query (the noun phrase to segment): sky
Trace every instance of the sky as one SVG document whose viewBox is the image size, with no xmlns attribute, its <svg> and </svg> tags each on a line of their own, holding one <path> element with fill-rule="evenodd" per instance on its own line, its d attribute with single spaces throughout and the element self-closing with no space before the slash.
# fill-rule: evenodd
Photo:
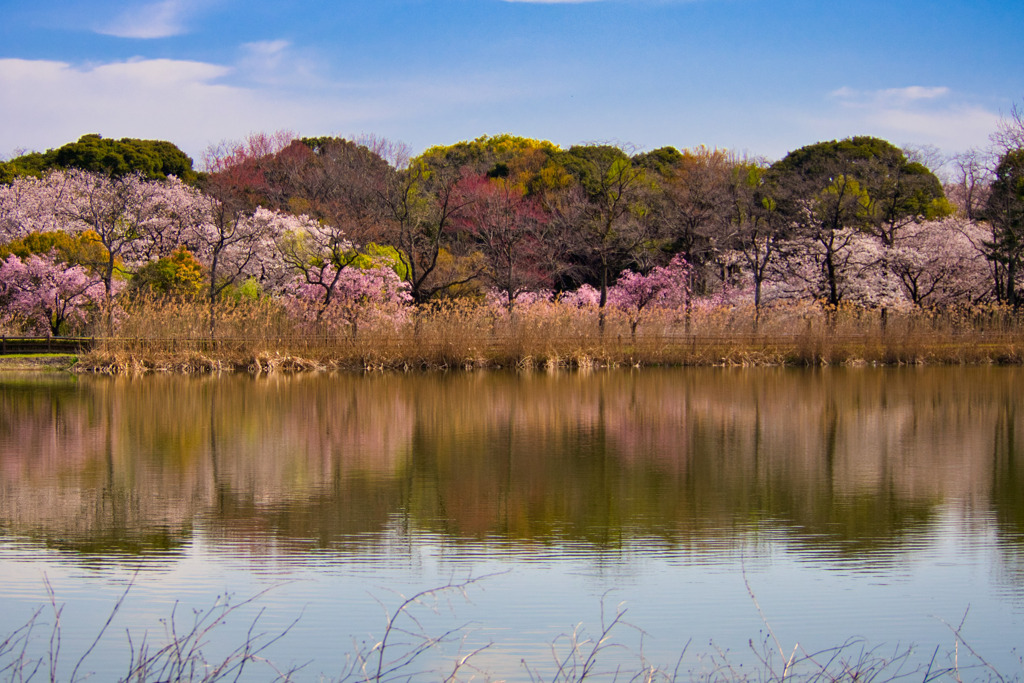
<svg viewBox="0 0 1024 683">
<path fill-rule="evenodd" d="M 118 0 L 0 0 L 0 158 L 61 146 L 85 134 L 170 140 L 199 162 L 205 148 L 257 132 L 289 131 L 298 135 L 376 136 L 408 144 L 413 151 L 499 133 L 549 140 L 563 147 L 584 143 L 613 143 L 638 152 L 669 145 L 682 149 L 703 145 L 774 160 L 805 144 L 860 135 L 875 135 L 898 145 L 931 146 L 946 154 L 986 145 L 999 120 L 1024 101 L 1024 3 L 1020 0 L 547 0 L 157 0 L 149 3 Z"/>
</svg>

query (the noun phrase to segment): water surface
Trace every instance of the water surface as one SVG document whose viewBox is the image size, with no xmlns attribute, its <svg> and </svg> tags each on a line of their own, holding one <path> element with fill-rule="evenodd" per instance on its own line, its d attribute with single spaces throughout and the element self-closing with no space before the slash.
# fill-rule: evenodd
<svg viewBox="0 0 1024 683">
<path fill-rule="evenodd" d="M 648 661 L 671 670 L 683 652 L 684 670 L 710 672 L 727 663 L 756 669 L 763 642 L 812 651 L 859 637 L 880 653 L 913 646 L 912 665 L 947 659 L 955 644 L 954 627 L 1003 674 L 1019 676 L 1024 610 L 1024 454 L 1017 440 L 1024 373 L 1015 368 L 686 369 L 544 374 L 339 375 L 104 378 L 0 375 L 0 632 L 11 632 L 48 601 L 47 582 L 64 608 L 61 618 L 66 675 L 129 583 L 129 596 L 86 666 L 105 680 L 122 672 L 127 631 L 159 641 L 170 615 L 206 610 L 225 594 L 236 602 L 259 593 L 260 632 L 276 633 L 299 620 L 269 653 L 281 666 L 308 663 L 299 678 L 337 677 L 351 653 L 379 640 L 388 613 L 414 592 L 479 577 L 465 595 L 418 612 L 425 631 L 463 626 L 466 651 L 490 643 L 472 662 L 498 679 L 553 675 L 551 644 L 563 655 L 574 627 L 594 636 L 623 608 L 626 616 L 613 632 L 618 648 L 602 654 L 604 667 L 637 666 L 640 649 Z M 236 615 L 210 642 L 214 655 L 243 641 L 256 608 Z M 45 652 L 53 610 L 43 608 L 32 646 Z M 453 656 L 451 647 L 426 662 L 439 666 Z"/>
</svg>

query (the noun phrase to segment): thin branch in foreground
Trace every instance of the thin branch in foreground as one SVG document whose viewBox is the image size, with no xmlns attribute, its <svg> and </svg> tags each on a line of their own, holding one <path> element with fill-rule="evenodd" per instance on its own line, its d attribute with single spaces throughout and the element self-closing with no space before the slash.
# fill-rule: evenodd
<svg viewBox="0 0 1024 683">
<path fill-rule="evenodd" d="M 421 591 L 409 597 L 401 596 L 403 600 L 392 613 L 377 599 L 385 614 L 385 627 L 381 639 L 368 649 L 364 646 L 357 646 L 341 676 L 340 681 L 355 680 L 378 683 L 395 680 L 409 680 L 418 676 L 431 674 L 437 675 L 436 671 L 418 671 L 412 667 L 427 653 L 455 641 L 460 634 L 464 636 L 471 624 L 465 624 L 449 629 L 438 635 L 430 635 L 414 611 L 418 606 L 437 614 L 439 599 L 458 594 L 468 602 L 467 588 L 504 572 L 499 573 L 473 577 L 460 581 L 451 580 L 445 585 Z M 451 672 L 443 680 L 455 680 L 459 670 L 469 665 L 474 657 L 490 647 L 489 643 L 466 654 L 458 653 Z M 395 638 L 406 636 L 409 640 L 395 642 Z M 402 621 L 410 622 L 408 627 Z"/>
</svg>

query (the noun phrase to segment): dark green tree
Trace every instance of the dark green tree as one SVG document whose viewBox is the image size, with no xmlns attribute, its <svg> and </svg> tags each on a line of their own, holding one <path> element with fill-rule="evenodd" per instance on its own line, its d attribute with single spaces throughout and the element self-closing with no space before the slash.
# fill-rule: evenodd
<svg viewBox="0 0 1024 683">
<path fill-rule="evenodd" d="M 1005 153 L 1000 159 L 985 207 L 984 215 L 991 225 L 993 240 L 985 244 L 990 259 L 998 263 L 1001 282 L 997 282 L 999 299 L 1012 306 L 1019 307 L 1021 303 L 1017 292 L 1016 281 L 1024 254 L 1024 149 L 1016 149 Z"/>
<path fill-rule="evenodd" d="M 150 180 L 161 180 L 173 175 L 187 183 L 196 183 L 198 176 L 193 169 L 193 160 L 172 143 L 166 141 L 125 138 L 118 140 L 104 138 L 96 133 L 83 136 L 77 141 L 43 153 L 31 153 L 17 157 L 0 166 L 0 182 L 8 183 L 19 175 L 30 175 L 39 176 L 51 169 L 66 169 L 75 168 L 104 174 L 114 179 L 137 173 Z"/>
<path fill-rule="evenodd" d="M 766 178 L 777 193 L 771 199 L 781 213 L 798 227 L 800 235 L 813 244 L 819 256 L 824 301 L 831 306 L 837 305 L 842 296 L 838 275 L 848 256 L 853 229 L 874 234 L 886 247 L 894 244 L 898 230 L 914 221 L 940 217 L 952 213 L 952 206 L 946 201 L 941 184 L 931 171 L 921 164 L 910 162 L 902 151 L 887 141 L 874 137 L 860 136 L 837 141 L 820 142 L 795 150 L 771 166 Z"/>
</svg>

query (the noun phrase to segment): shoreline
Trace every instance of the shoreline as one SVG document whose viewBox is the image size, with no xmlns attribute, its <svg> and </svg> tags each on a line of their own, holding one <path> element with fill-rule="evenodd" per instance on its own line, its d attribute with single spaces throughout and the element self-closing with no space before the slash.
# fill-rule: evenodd
<svg viewBox="0 0 1024 683">
<path fill-rule="evenodd" d="M 711 367 L 729 368 L 748 367 L 804 367 L 1024 366 L 1024 344 L 982 348 L 974 343 L 928 350 L 883 348 L 829 349 L 781 349 L 776 346 L 761 347 L 665 350 L 655 353 L 630 353 L 614 349 L 576 349 L 563 353 L 512 353 L 482 354 L 470 348 L 461 353 L 450 349 L 437 353 L 421 352 L 412 354 L 382 357 L 374 351 L 307 355 L 275 351 L 252 353 L 220 353 L 187 352 L 146 354 L 95 351 L 86 353 L 63 364 L 55 360 L 40 360 L 36 370 L 66 371 L 74 374 L 139 375 L 154 373 L 205 374 L 233 373 L 255 375 L 330 372 L 361 374 L 395 372 L 584 371 L 622 368 Z"/>
<path fill-rule="evenodd" d="M 75 354 L 13 354 L 11 355 L 0 355 L 0 372 L 29 372 L 52 373 L 60 372 L 75 373 L 74 366 L 79 362 L 79 356 Z"/>
</svg>

